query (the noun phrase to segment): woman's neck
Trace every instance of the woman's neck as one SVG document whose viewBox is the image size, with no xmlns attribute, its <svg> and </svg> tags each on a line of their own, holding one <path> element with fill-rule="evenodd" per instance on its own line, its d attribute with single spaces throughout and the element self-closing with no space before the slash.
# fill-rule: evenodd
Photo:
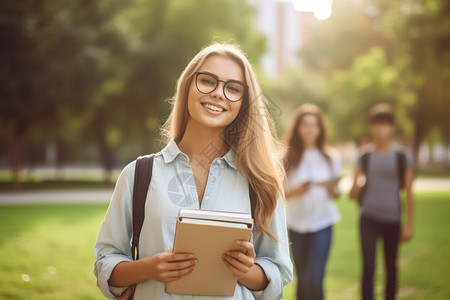
<svg viewBox="0 0 450 300">
<path fill-rule="evenodd" d="M 229 146 L 224 142 L 223 128 L 210 128 L 202 126 L 197 126 L 192 122 L 188 122 L 184 135 L 178 145 L 181 151 L 187 155 L 191 159 L 200 160 L 209 164 L 216 158 L 224 155 L 228 152 Z"/>
<path fill-rule="evenodd" d="M 303 146 L 304 150 L 309 150 L 317 148 L 317 145 L 314 143 L 310 144 L 304 143 L 304 144 Z"/>
</svg>

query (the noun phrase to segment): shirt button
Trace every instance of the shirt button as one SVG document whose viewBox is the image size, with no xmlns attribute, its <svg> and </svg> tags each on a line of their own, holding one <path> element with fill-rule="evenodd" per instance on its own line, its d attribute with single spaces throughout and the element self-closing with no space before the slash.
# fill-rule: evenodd
<svg viewBox="0 0 450 300">
<path fill-rule="evenodd" d="M 222 159 L 219 159 L 217 162 L 219 165 L 222 164 Z"/>
<path fill-rule="evenodd" d="M 206 201 L 207 201 L 211 198 L 209 196 L 205 196 L 204 199 Z"/>
<path fill-rule="evenodd" d="M 212 181 L 214 181 L 216 178 L 216 176 L 214 175 L 211 176 Z"/>
</svg>

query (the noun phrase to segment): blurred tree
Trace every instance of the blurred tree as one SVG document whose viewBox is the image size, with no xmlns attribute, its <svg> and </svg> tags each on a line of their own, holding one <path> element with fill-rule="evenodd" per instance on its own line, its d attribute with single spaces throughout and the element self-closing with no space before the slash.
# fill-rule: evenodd
<svg viewBox="0 0 450 300">
<path fill-rule="evenodd" d="M 264 37 L 254 29 L 252 22 L 253 13 L 251 7 L 245 2 L 234 0 L 221 1 L 219 10 L 216 2 L 204 0 L 166 1 L 168 0 L 142 1 L 135 0 L 131 5 L 115 17 L 117 29 L 127 41 L 128 51 L 121 59 L 122 78 L 108 85 L 117 93 L 103 93 L 101 99 L 103 114 L 107 135 L 113 137 L 110 141 L 120 145 L 126 145 L 121 161 L 128 161 L 135 158 L 137 154 L 147 153 L 157 150 L 161 146 L 153 142 L 159 138 L 158 128 L 168 114 L 171 106 L 166 101 L 173 95 L 177 79 L 188 62 L 200 49 L 214 41 L 235 42 L 256 61 L 264 52 Z"/>
<path fill-rule="evenodd" d="M 343 141 L 355 139 L 358 140 L 369 137 L 368 118 L 368 112 L 372 106 L 380 102 L 388 103 L 392 105 L 395 111 L 397 121 L 398 133 L 401 137 L 410 136 L 412 132 L 412 123 L 408 118 L 407 111 L 414 103 L 414 95 L 409 92 L 401 83 L 398 70 L 388 64 L 383 48 L 377 47 L 373 47 L 365 54 L 358 56 L 349 70 L 335 70 L 331 79 L 329 93 L 327 97 L 329 100 L 330 112 L 330 117 L 334 127 L 340 129 L 333 131 L 334 137 L 338 140 Z"/>
<path fill-rule="evenodd" d="M 363 1 L 334 1 L 333 14 L 329 19 L 316 25 L 300 53 L 304 68 L 289 79 L 283 76 L 283 81 L 298 84 L 285 84 L 287 90 L 276 92 L 287 107 L 297 94 L 297 101 L 315 102 L 323 107 L 333 125 L 333 137 L 338 140 L 357 139 L 367 134 L 367 110 L 378 101 L 390 102 L 395 108 L 402 138 L 413 137 L 414 152 L 417 159 L 419 147 L 433 129 L 437 129 L 444 142 L 449 144 L 450 124 L 447 117 L 450 113 L 450 105 L 448 101 L 450 94 L 450 2 L 443 0 L 367 0 Z"/>
<path fill-rule="evenodd" d="M 92 145 L 97 145 L 98 156 L 105 170 L 109 171 L 117 161 L 117 154 L 121 162 L 133 159 L 139 154 L 152 151 L 153 140 L 157 137 L 157 129 L 171 107 L 164 101 L 173 94 L 177 78 L 191 57 L 213 40 L 236 42 L 256 61 L 264 51 L 264 37 L 254 29 L 252 22 L 253 11 L 247 3 L 236 0 L 221 0 L 219 10 L 216 2 L 187 0 L 183 1 L 146 1 L 134 0 L 126 2 L 117 0 L 70 0 L 62 2 L 5 0 L 0 3 L 0 118 L 1 125 L 0 138 L 11 146 L 13 175 L 16 182 L 19 168 L 23 160 L 22 154 L 24 140 L 44 144 L 55 140 L 58 150 L 57 161 L 62 164 L 73 155 L 80 157 Z"/>
<path fill-rule="evenodd" d="M 393 80 L 397 75 L 395 71 L 389 68 L 385 49 L 389 47 L 388 39 L 383 33 L 379 25 L 374 22 L 371 9 L 363 2 L 335 1 L 333 5 L 333 15 L 328 19 L 318 23 L 312 28 L 304 45 L 299 54 L 302 62 L 302 70 L 287 70 L 274 86 L 275 97 L 284 103 L 283 106 L 293 108 L 303 103 L 310 102 L 319 105 L 323 110 L 332 126 L 330 126 L 330 136 L 333 141 L 346 141 L 350 139 L 356 140 L 367 135 L 367 109 L 377 101 L 388 101 L 392 99 L 391 91 L 395 90 Z"/>
<path fill-rule="evenodd" d="M 399 136 L 403 137 L 412 134 L 412 124 L 407 115 L 407 110 L 414 102 L 414 95 L 409 92 L 402 86 L 397 69 L 388 64 L 384 50 L 379 47 L 373 47 L 364 54 L 357 57 L 349 69 L 334 69 L 329 76 L 325 76 L 319 72 L 307 71 L 308 70 L 286 72 L 272 87 L 274 93 L 283 100 L 288 111 L 292 111 L 302 103 L 314 103 L 322 108 L 330 124 L 329 129 L 332 141 L 360 140 L 369 136 L 368 121 L 368 112 L 371 106 L 382 101 L 390 103 L 395 108 L 399 129 Z"/>
<path fill-rule="evenodd" d="M 447 118 L 450 112 L 450 2 L 445 0 L 414 0 L 402 1 L 398 0 L 389 2 L 382 7 L 377 3 L 382 17 L 385 31 L 394 46 L 394 52 L 395 64 L 400 71 L 401 78 L 405 85 L 416 94 L 416 105 L 409 111 L 415 125 L 414 136 L 414 153 L 418 156 L 418 149 L 435 127 L 440 131 L 443 142 L 450 148 L 450 123 Z"/>
<path fill-rule="evenodd" d="M 0 3 L 0 54 L 2 58 L 0 65 L 0 120 L 9 130 L 12 148 L 12 163 L 14 178 L 16 182 L 19 168 L 22 162 L 22 143 L 31 128 L 42 126 L 48 128 L 52 132 L 58 128 L 59 118 L 59 112 L 67 108 L 76 112 L 82 111 L 97 79 L 97 71 L 91 67 L 94 63 L 87 50 L 87 45 L 91 34 L 87 28 L 96 24 L 88 23 L 90 10 L 95 4 L 90 1 L 70 1 L 60 2 L 38 1 L 19 1 L 5 0 Z"/>
<path fill-rule="evenodd" d="M 328 92 L 327 82 L 324 77 L 319 74 L 305 70 L 286 69 L 276 80 L 264 83 L 264 90 L 271 98 L 276 100 L 278 106 L 280 106 L 279 112 L 282 116 L 282 118 L 275 118 L 278 132 L 283 136 L 287 130 L 288 124 L 293 117 L 298 106 L 305 103 L 313 103 L 322 108 L 325 114 L 328 114 L 329 108 L 328 101 L 326 95 Z"/>
<path fill-rule="evenodd" d="M 311 29 L 304 46 L 300 51 L 300 55 L 302 59 L 303 65 L 307 70 L 327 74 L 335 69 L 346 69 L 351 67 L 355 58 L 360 55 L 365 53 L 372 47 L 379 46 L 385 49 L 389 47 L 388 39 L 383 33 L 378 22 L 373 17 L 373 8 L 365 1 L 334 1 L 333 6 L 333 14 L 328 20 L 320 21 Z"/>
</svg>

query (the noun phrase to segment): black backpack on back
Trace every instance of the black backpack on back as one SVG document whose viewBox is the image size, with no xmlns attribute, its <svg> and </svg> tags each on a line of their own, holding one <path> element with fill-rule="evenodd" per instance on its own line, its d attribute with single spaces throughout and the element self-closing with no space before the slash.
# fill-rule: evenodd
<svg viewBox="0 0 450 300">
<path fill-rule="evenodd" d="M 405 184 L 405 180 L 404 176 L 406 168 L 406 156 L 404 152 L 397 150 L 396 153 L 396 163 L 397 177 L 399 181 L 400 185 L 400 190 L 404 188 Z M 362 170 L 364 173 L 366 177 L 366 181 L 363 187 L 362 186 L 362 190 L 358 199 L 360 204 L 362 203 L 362 200 L 369 181 L 370 179 L 368 175 L 369 173 L 368 171 L 370 166 L 369 161 L 369 156 L 372 152 L 368 151 L 361 156 L 361 164 Z"/>
</svg>

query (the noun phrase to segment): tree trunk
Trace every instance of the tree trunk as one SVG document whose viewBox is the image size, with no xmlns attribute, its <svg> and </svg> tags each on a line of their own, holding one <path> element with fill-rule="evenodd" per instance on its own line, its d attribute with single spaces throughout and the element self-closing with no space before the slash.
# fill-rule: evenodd
<svg viewBox="0 0 450 300">
<path fill-rule="evenodd" d="M 415 125 L 413 143 L 413 155 L 415 164 L 418 168 L 420 167 L 419 154 L 421 144 L 428 133 L 428 125 L 427 121 L 428 111 L 427 107 L 426 94 L 422 88 L 418 92 L 418 99 L 416 107 L 414 112 L 413 119 Z"/>
<path fill-rule="evenodd" d="M 450 132 L 448 133 L 443 132 L 444 138 L 444 148 L 445 150 L 444 163 L 446 167 L 450 166 Z"/>
<path fill-rule="evenodd" d="M 105 118 L 105 114 L 102 108 L 98 108 L 95 113 L 94 127 L 97 144 L 99 148 L 100 158 L 101 156 L 101 161 L 105 174 L 104 181 L 108 184 L 112 182 L 111 173 L 113 169 L 115 160 L 114 150 L 108 145 L 107 138 L 106 122 Z"/>
<path fill-rule="evenodd" d="M 12 139 L 11 148 L 11 169 L 13 184 L 14 189 L 20 189 L 20 174 L 23 167 L 23 149 L 25 129 L 24 126 L 16 125 L 13 135 Z"/>
<path fill-rule="evenodd" d="M 56 143 L 57 150 L 56 163 L 56 175 L 57 179 L 62 180 L 65 178 L 64 166 L 66 165 L 67 161 L 67 146 L 65 142 L 60 138 L 59 137 Z"/>
<path fill-rule="evenodd" d="M 428 163 L 432 165 L 433 165 L 435 161 L 434 148 L 433 142 L 432 141 L 430 136 L 428 139 L 427 145 L 428 143 Z"/>
<path fill-rule="evenodd" d="M 420 119 L 420 113 L 416 113 L 415 124 L 414 134 L 413 143 L 413 149 L 412 149 L 415 166 L 419 167 L 420 164 L 419 157 L 420 146 L 423 138 L 425 134 L 421 123 L 422 123 Z"/>
</svg>

